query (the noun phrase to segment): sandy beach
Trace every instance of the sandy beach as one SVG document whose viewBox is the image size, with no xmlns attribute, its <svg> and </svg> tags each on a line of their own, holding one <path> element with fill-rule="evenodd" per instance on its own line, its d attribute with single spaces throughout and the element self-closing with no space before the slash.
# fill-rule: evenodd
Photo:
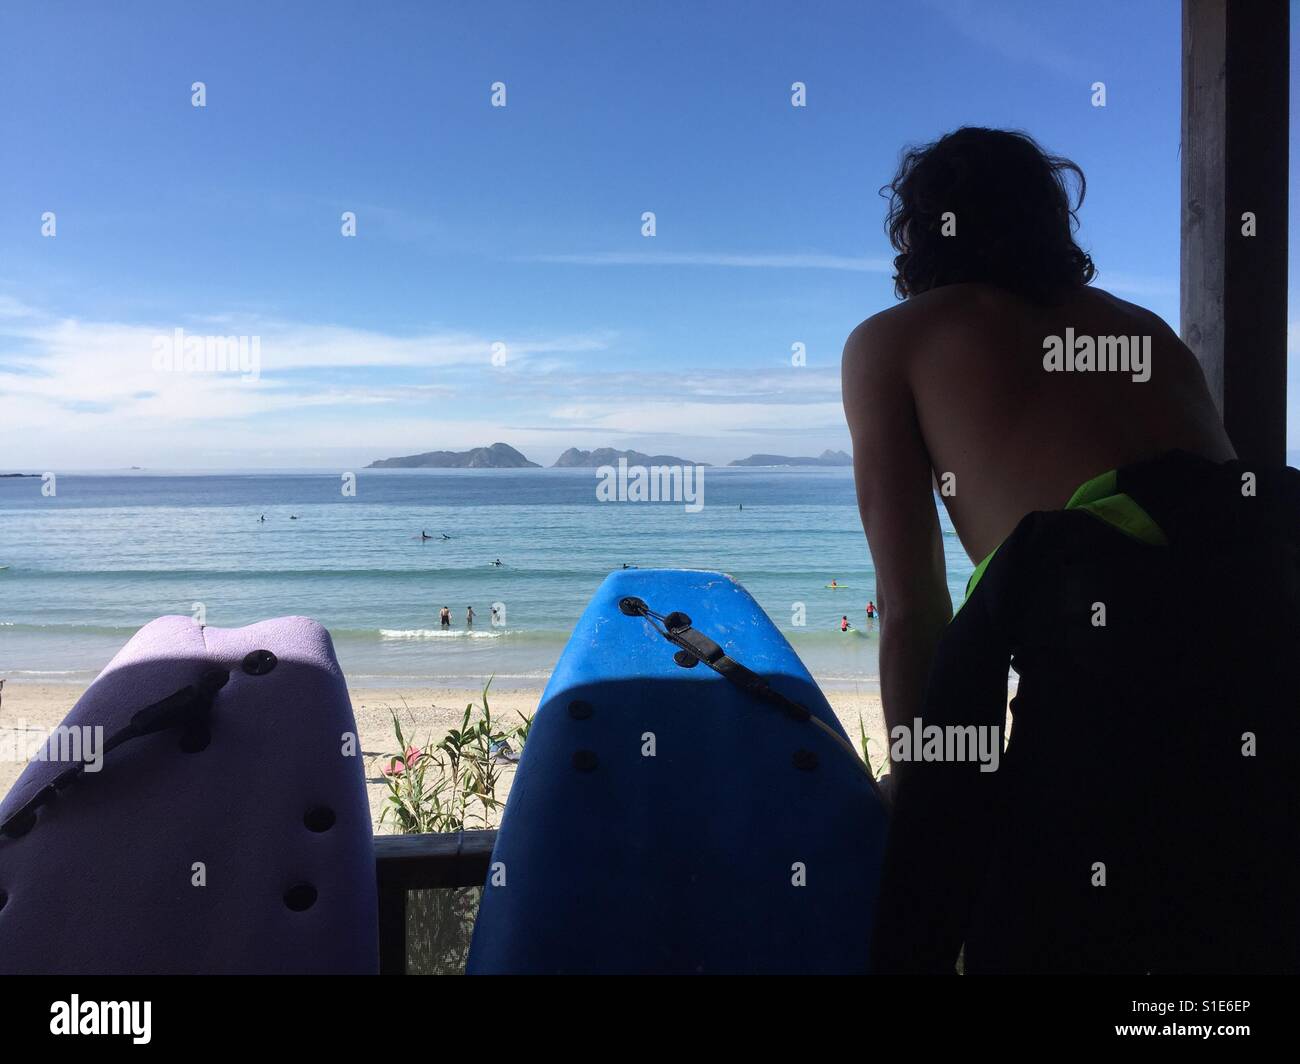
<svg viewBox="0 0 1300 1064">
<path fill-rule="evenodd" d="M 351 698 L 361 741 L 372 819 L 376 832 L 393 830 L 391 823 L 379 826 L 380 808 L 387 792 L 381 770 L 398 751 L 391 716 L 396 713 L 408 739 L 420 745 L 438 741 L 460 722 L 467 704 L 480 700 L 481 690 L 441 687 L 408 687 L 404 688 L 352 689 Z M 21 683 L 11 681 L 4 685 L 0 707 L 0 732 L 37 730 L 47 733 L 60 723 L 84 689 L 73 684 Z M 885 731 L 879 692 L 827 691 L 826 696 L 856 748 L 859 744 L 859 718 L 866 728 L 876 765 L 884 755 Z M 518 713 L 530 715 L 537 709 L 541 690 L 492 690 L 489 700 L 493 716 L 505 723 L 519 723 Z M 0 793 L 6 793 L 24 768 L 24 762 L 0 761 Z M 512 765 L 505 765 L 499 795 L 507 795 L 514 770 Z"/>
</svg>

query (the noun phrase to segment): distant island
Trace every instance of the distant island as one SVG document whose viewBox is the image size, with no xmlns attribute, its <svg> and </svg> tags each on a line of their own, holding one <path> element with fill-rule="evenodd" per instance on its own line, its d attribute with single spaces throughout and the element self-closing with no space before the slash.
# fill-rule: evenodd
<svg viewBox="0 0 1300 1064">
<path fill-rule="evenodd" d="M 701 465 L 708 464 L 694 462 L 671 455 L 648 455 L 635 450 L 619 450 L 611 448 L 599 448 L 591 451 L 569 448 L 553 463 L 553 467 L 570 468 L 596 468 L 604 466 L 615 466 L 620 459 L 625 459 L 629 465 L 653 466 L 674 465 L 680 466 Z"/>
<path fill-rule="evenodd" d="M 732 461 L 730 466 L 808 466 L 829 467 L 852 466 L 852 457 L 843 451 L 825 450 L 819 457 L 796 457 L 768 454 L 755 454 L 745 458 Z"/>
<path fill-rule="evenodd" d="M 370 463 L 366 468 L 540 468 L 539 464 L 529 460 L 520 452 L 507 444 L 498 442 L 486 447 L 479 447 L 464 451 L 432 451 L 419 454 L 379 459 Z M 632 449 L 622 450 L 608 447 L 586 450 L 572 447 L 562 452 L 551 468 L 596 468 L 616 465 L 623 459 L 630 466 L 696 466 L 709 465 L 672 455 L 651 455 Z M 846 467 L 852 464 L 852 457 L 843 451 L 826 450 L 818 457 L 797 457 L 769 454 L 757 454 L 730 462 L 730 466 L 771 467 Z"/>
<path fill-rule="evenodd" d="M 539 464 L 530 461 L 520 452 L 506 444 L 498 442 L 486 447 L 478 447 L 464 452 L 434 451 L 413 455 L 375 460 L 365 468 L 540 468 Z"/>
<path fill-rule="evenodd" d="M 0 474 L 0 478 L 9 478 L 32 477 L 38 477 L 40 474 L 12 473 L 5 473 Z"/>
</svg>

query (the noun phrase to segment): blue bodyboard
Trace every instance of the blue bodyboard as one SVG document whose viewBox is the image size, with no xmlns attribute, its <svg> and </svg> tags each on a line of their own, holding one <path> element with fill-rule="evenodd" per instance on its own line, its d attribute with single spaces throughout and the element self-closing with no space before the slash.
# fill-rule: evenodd
<svg viewBox="0 0 1300 1064">
<path fill-rule="evenodd" d="M 471 973 L 848 973 L 867 971 L 873 918 L 886 832 L 886 814 L 874 784 L 821 692 L 786 640 L 746 590 L 724 573 L 686 570 L 626 570 L 608 576 L 579 621 L 543 695 L 509 796 L 477 919 L 468 968 Z M 726 652 L 829 727 L 833 734 L 756 697 L 704 665 L 685 667 L 650 618 L 626 615 L 618 606 L 625 596 L 636 596 L 661 615 L 679 611 Z"/>
</svg>

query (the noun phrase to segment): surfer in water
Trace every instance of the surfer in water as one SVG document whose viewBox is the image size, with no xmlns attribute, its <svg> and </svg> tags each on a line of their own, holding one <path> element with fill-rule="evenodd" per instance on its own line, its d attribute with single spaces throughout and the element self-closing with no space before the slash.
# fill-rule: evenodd
<svg viewBox="0 0 1300 1064">
<path fill-rule="evenodd" d="M 264 514 L 262 514 L 259 518 L 259 522 L 265 522 L 266 518 Z"/>
<path fill-rule="evenodd" d="M 1300 854 L 1293 842 L 1300 787 L 1289 760 L 1300 742 L 1300 673 L 1279 663 L 1293 657 L 1300 603 L 1294 560 L 1300 545 L 1300 471 L 1237 459 L 1196 357 L 1158 315 L 1093 287 L 1094 263 L 1073 238 L 1083 173 L 1021 133 L 967 127 L 902 155 L 887 215 L 899 304 L 866 320 L 847 338 L 841 382 L 860 511 L 890 628 L 882 630 L 879 657 L 883 708 L 891 743 L 893 812 L 873 939 L 875 971 L 949 972 L 963 947 L 966 972 L 1295 971 L 1300 965 Z M 961 486 L 941 498 L 975 572 L 954 615 L 933 488 L 935 478 Z M 1194 626 L 1206 571 L 1226 572 L 1222 606 L 1241 619 L 1208 645 Z M 948 744 L 933 758 L 903 760 L 923 739 L 913 729 L 987 739 L 983 759 Z M 1014 740 L 1002 755 L 1011 663 L 1020 677 Z M 1243 755 L 1244 736 L 1267 734 L 1275 755 Z"/>
<path fill-rule="evenodd" d="M 503 567 L 504 564 L 498 557 L 494 562 L 489 564 L 493 567 Z"/>
<path fill-rule="evenodd" d="M 426 531 L 422 530 L 420 536 L 420 540 L 429 540 L 434 537 L 429 536 Z"/>
</svg>

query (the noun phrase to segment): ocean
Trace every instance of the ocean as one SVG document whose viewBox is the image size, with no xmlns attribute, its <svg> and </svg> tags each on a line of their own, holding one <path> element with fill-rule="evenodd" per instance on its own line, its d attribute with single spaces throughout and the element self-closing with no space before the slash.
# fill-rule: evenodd
<svg viewBox="0 0 1300 1064">
<path fill-rule="evenodd" d="M 355 495 L 344 495 L 341 475 L 322 472 L 59 474 L 54 497 L 43 496 L 41 479 L 0 477 L 0 567 L 0 678 L 86 684 L 141 625 L 163 614 L 202 615 L 207 624 L 230 628 L 289 613 L 311 616 L 329 629 L 344 671 L 353 687 L 415 685 L 534 687 L 544 683 L 581 611 L 606 574 L 625 565 L 717 569 L 733 575 L 757 598 L 825 688 L 878 685 L 878 621 L 868 625 L 863 608 L 875 595 L 875 574 L 856 508 L 850 469 L 708 468 L 704 480 L 704 506 L 693 513 L 683 503 L 599 502 L 594 469 L 358 470 Z M 972 568 L 940 506 L 951 593 L 957 605 Z M 438 626 L 443 604 L 451 608 L 451 631 Z M 840 634 L 840 616 L 847 614 L 855 632 Z M 467 605 L 476 611 L 472 629 L 464 624 Z M 492 624 L 493 603 L 504 623 Z"/>
</svg>

